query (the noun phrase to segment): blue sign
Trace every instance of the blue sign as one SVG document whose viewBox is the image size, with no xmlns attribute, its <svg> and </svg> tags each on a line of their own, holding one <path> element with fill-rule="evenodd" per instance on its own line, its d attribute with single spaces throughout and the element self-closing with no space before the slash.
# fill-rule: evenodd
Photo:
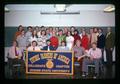
<svg viewBox="0 0 120 84">
<path fill-rule="evenodd" d="M 73 52 L 71 51 L 64 52 L 54 51 L 26 51 L 26 73 L 31 74 L 68 74 L 72 75 L 73 73 Z"/>
</svg>

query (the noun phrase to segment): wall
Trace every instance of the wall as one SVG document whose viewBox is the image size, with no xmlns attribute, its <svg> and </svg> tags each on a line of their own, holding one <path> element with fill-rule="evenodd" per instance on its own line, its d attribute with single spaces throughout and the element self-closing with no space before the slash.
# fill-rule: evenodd
<svg viewBox="0 0 120 84">
<path fill-rule="evenodd" d="M 102 11 L 82 11 L 81 10 L 80 15 L 40 15 L 40 12 L 38 11 L 11 11 L 7 13 L 5 13 L 5 26 L 19 26 L 17 25 L 22 24 L 24 26 L 30 26 L 28 25 L 34 26 L 38 25 L 39 26 L 43 25 L 46 26 L 82 26 L 86 27 L 95 26 L 115 26 L 115 14 L 113 13 L 105 13 Z"/>
</svg>

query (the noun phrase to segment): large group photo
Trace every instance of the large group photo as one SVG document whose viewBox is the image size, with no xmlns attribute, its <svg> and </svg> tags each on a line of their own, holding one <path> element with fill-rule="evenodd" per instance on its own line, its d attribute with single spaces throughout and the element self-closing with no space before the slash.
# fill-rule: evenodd
<svg viewBox="0 0 120 84">
<path fill-rule="evenodd" d="M 36 4 L 6 4 L 5 7 L 5 47 L 4 45 L 5 51 L 4 59 L 5 65 L 5 78 L 10 79 L 110 79 L 115 78 L 115 61 L 116 63 L 115 53 L 115 8 L 113 4 Z"/>
</svg>

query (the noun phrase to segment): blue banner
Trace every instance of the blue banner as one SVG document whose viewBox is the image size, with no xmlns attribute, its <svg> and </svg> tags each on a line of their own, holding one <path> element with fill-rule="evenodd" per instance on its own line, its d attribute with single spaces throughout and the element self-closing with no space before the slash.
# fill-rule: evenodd
<svg viewBox="0 0 120 84">
<path fill-rule="evenodd" d="M 72 75 L 73 73 L 73 52 L 71 51 L 65 52 L 51 51 L 47 52 L 49 51 L 27 51 L 26 54 L 26 73 L 35 74 L 68 74 Z"/>
</svg>

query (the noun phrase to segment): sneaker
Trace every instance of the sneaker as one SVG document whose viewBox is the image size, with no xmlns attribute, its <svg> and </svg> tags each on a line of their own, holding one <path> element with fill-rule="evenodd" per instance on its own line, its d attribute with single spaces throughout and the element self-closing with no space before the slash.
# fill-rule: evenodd
<svg viewBox="0 0 120 84">
<path fill-rule="evenodd" d="M 82 74 L 82 77 L 85 77 L 85 74 Z"/>
<path fill-rule="evenodd" d="M 93 79 L 96 79 L 98 77 L 94 76 L 93 75 Z"/>
</svg>

